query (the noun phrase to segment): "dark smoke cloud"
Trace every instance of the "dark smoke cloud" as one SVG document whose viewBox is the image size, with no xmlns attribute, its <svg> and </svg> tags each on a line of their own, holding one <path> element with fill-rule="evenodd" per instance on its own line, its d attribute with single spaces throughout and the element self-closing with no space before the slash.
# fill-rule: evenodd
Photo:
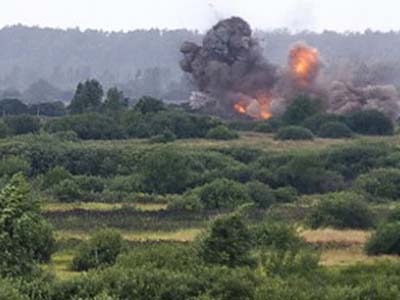
<svg viewBox="0 0 400 300">
<path fill-rule="evenodd" d="M 190 42 L 185 42 L 180 49 L 184 57 L 180 64 L 183 71 L 191 74 L 199 90 L 193 93 L 190 101 L 193 109 L 201 109 L 227 117 L 235 115 L 234 105 L 239 104 L 246 108 L 246 115 L 256 119 L 260 117 L 260 112 L 265 112 L 265 108 L 274 115 L 282 114 L 295 96 L 302 92 L 323 101 L 323 107 L 327 112 L 339 114 L 373 108 L 383 111 L 393 119 L 400 118 L 400 95 L 393 85 L 370 85 L 360 86 L 352 83 L 352 69 L 347 65 L 340 68 L 339 76 L 326 71 L 317 50 L 304 43 L 297 43 L 288 49 L 288 63 L 286 67 L 280 69 L 268 63 L 262 54 L 258 41 L 252 35 L 252 31 L 248 23 L 236 16 L 219 22 L 209 31 L 204 38 L 201 46 Z M 301 77 L 295 71 L 300 58 L 311 62 L 305 76 Z"/>
<path fill-rule="evenodd" d="M 185 42 L 181 48 L 184 58 L 181 62 L 181 68 L 186 72 L 191 73 L 200 91 L 201 92 L 218 100 L 220 113 L 227 104 L 230 108 L 234 102 L 243 95 L 250 97 L 255 97 L 259 92 L 271 91 L 277 80 L 276 68 L 267 62 L 261 54 L 261 49 L 257 40 L 252 37 L 252 31 L 248 23 L 238 17 L 234 17 L 219 22 L 207 33 L 203 40 L 202 47 L 190 42 Z M 197 97 L 198 95 L 192 98 L 198 100 L 205 97 Z"/>
</svg>

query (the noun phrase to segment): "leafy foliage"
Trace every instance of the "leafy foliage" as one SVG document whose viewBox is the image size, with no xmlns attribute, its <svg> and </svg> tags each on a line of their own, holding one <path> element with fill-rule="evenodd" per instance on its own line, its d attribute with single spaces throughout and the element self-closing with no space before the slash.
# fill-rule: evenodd
<svg viewBox="0 0 400 300">
<path fill-rule="evenodd" d="M 82 243 L 79 248 L 77 253 L 73 259 L 72 266 L 74 270 L 79 271 L 85 271 L 90 269 L 95 268 L 113 265 L 115 263 L 118 256 L 123 250 L 124 246 L 122 236 L 117 232 L 109 229 L 107 229 L 96 232 L 88 241 Z"/>
<path fill-rule="evenodd" d="M 12 134 L 18 135 L 22 134 L 35 133 L 39 132 L 40 128 L 40 119 L 36 117 L 28 115 L 22 114 L 24 115 L 13 116 L 7 117 L 5 118 L 5 122 L 10 130 Z"/>
<path fill-rule="evenodd" d="M 289 127 L 284 127 L 278 130 L 278 131 L 275 136 L 275 139 L 280 140 L 313 140 L 314 137 L 311 131 L 305 128 L 297 126 L 287 126 Z"/>
<path fill-rule="evenodd" d="M 375 110 L 366 110 L 364 111 L 356 112 L 348 115 L 346 121 L 350 128 L 355 132 L 360 134 L 373 135 L 393 135 L 394 131 L 394 126 L 390 118 L 383 113 L 379 111 Z"/>
<path fill-rule="evenodd" d="M 0 276 L 25 276 L 29 274 L 34 270 L 35 262 L 44 262 L 49 260 L 54 246 L 54 240 L 52 234 L 52 229 L 39 213 L 39 209 L 36 202 L 31 200 L 29 187 L 22 175 L 17 174 L 12 178 L 10 182 L 0 193 L 0 259 L 1 263 Z"/>
<path fill-rule="evenodd" d="M 231 130 L 227 127 L 223 125 L 219 125 L 221 126 L 218 126 L 209 130 L 206 136 L 206 138 L 210 139 L 221 140 L 230 140 L 239 138 L 239 135 L 235 132 Z"/>
<path fill-rule="evenodd" d="M 323 196 L 320 203 L 315 209 L 315 210 L 309 219 L 309 223 L 312 228 L 329 227 L 329 226 L 341 229 L 345 228 L 362 229 L 366 229 L 371 228 L 374 224 L 374 218 L 368 206 L 362 197 L 357 194 L 346 192 L 339 193 L 334 193 Z"/>
<path fill-rule="evenodd" d="M 323 125 L 322 125 L 318 133 L 318 136 L 324 138 L 350 138 L 354 135 L 353 134 L 349 127 L 345 124 L 340 122 L 329 122 Z"/>
<path fill-rule="evenodd" d="M 366 245 L 365 249 L 368 255 L 378 255 L 382 254 L 393 255 L 400 255 L 400 222 L 396 222 L 384 224 L 378 228 L 376 232 L 371 236 Z"/>
<path fill-rule="evenodd" d="M 101 85 L 96 79 L 92 79 L 78 84 L 78 85 L 73 98 L 69 107 L 70 113 L 75 114 L 84 113 L 96 111 L 100 108 L 104 94 L 103 89 Z"/>
<path fill-rule="evenodd" d="M 293 100 L 289 105 L 286 110 L 286 111 L 282 117 L 283 121 L 287 124 L 292 125 L 299 125 L 303 123 L 306 119 L 318 113 L 320 109 L 320 103 L 318 99 L 313 99 L 305 95 L 299 95 L 293 99 Z"/>
</svg>

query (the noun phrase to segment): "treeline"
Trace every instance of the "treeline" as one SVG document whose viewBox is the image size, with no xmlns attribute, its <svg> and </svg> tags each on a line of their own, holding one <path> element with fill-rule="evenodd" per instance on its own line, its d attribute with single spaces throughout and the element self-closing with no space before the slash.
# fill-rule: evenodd
<svg viewBox="0 0 400 300">
<path fill-rule="evenodd" d="M 99 78 L 107 87 L 118 85 L 128 96 L 137 97 L 143 94 L 171 99 L 180 99 L 187 94 L 187 82 L 183 80 L 178 62 L 181 58 L 179 48 L 185 40 L 199 42 L 202 38 L 201 34 L 186 30 L 137 30 L 126 33 L 118 32 L 109 33 L 101 31 L 88 30 L 83 32 L 77 29 L 61 30 L 19 26 L 2 28 L 0 32 L 0 91 L 11 88 L 19 90 L 27 101 L 44 101 L 40 99 L 34 99 L 36 94 L 29 91 L 44 80 L 52 86 L 52 90 L 72 91 L 77 83 L 91 77 Z M 320 49 L 326 63 L 326 67 L 336 74 L 349 73 L 350 65 L 362 67 L 363 73 L 371 67 L 371 79 L 378 83 L 399 83 L 400 68 L 398 62 L 400 58 L 396 50 L 400 44 L 400 36 L 398 32 L 379 32 L 367 31 L 363 33 L 347 33 L 343 34 L 327 31 L 320 33 L 305 32 L 293 34 L 285 30 L 278 30 L 270 32 L 257 32 L 265 51 L 265 56 L 274 63 L 286 64 L 287 49 L 295 42 L 304 41 Z"/>
</svg>

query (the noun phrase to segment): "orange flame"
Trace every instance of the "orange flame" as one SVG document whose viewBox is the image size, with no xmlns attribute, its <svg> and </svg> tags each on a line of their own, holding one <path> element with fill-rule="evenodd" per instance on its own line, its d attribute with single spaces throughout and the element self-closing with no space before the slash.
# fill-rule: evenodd
<svg viewBox="0 0 400 300">
<path fill-rule="evenodd" d="M 243 99 L 236 103 L 235 103 L 233 107 L 236 112 L 242 115 L 246 115 L 254 119 L 262 120 L 266 120 L 272 118 L 272 114 L 270 110 L 271 102 L 270 97 L 263 95 L 261 95 L 256 98 L 252 99 Z"/>
<path fill-rule="evenodd" d="M 291 73 L 295 80 L 298 85 L 303 86 L 308 86 L 315 80 L 318 75 L 320 68 L 321 63 L 320 58 L 319 51 L 315 48 L 309 47 L 303 44 L 299 44 L 291 49 L 289 57 L 289 64 Z"/>
</svg>

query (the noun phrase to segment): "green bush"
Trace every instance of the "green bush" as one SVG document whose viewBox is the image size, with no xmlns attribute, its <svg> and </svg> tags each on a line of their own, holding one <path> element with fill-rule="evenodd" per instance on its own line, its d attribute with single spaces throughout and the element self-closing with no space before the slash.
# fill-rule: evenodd
<svg viewBox="0 0 400 300">
<path fill-rule="evenodd" d="M 311 98 L 305 95 L 296 96 L 286 109 L 286 111 L 282 117 L 282 119 L 286 124 L 293 125 L 299 125 L 303 123 L 306 119 L 318 113 L 320 109 L 320 100 Z"/>
<path fill-rule="evenodd" d="M 262 183 L 258 181 L 253 181 L 246 184 L 250 198 L 258 207 L 263 208 L 268 208 L 273 204 L 277 201 L 276 200 L 274 192 L 269 186 Z"/>
<path fill-rule="evenodd" d="M 296 189 L 292 187 L 288 186 L 287 187 L 283 187 L 273 190 L 273 193 L 275 197 L 277 203 L 291 203 L 295 202 L 298 198 L 298 193 Z"/>
<path fill-rule="evenodd" d="M 199 196 L 201 202 L 205 208 L 210 209 L 220 209 L 235 208 L 243 204 L 250 202 L 251 200 L 246 186 L 238 182 L 226 179 L 217 179 L 212 182 L 198 188 L 196 188 L 193 192 Z"/>
<path fill-rule="evenodd" d="M 87 241 L 82 242 L 76 254 L 73 259 L 72 264 L 73 270 L 78 271 L 86 271 L 90 269 L 95 268 L 109 266 L 115 264 L 117 258 L 120 253 L 122 253 L 124 246 L 122 236 L 118 232 L 109 229 L 105 229 L 100 231 L 96 233 Z"/>
<path fill-rule="evenodd" d="M 368 255 L 380 255 L 384 254 L 389 255 L 400 255 L 400 223 L 398 220 L 397 222 L 389 223 L 383 225 L 379 227 L 375 233 L 369 239 L 366 244 L 365 249 Z"/>
<path fill-rule="evenodd" d="M 310 117 L 305 120 L 303 124 L 304 127 L 309 129 L 310 130 L 315 134 L 316 134 L 320 131 L 321 127 L 328 123 L 334 122 L 334 123 L 338 122 L 343 123 L 345 122 L 345 117 L 340 115 L 332 114 L 317 114 L 315 115 Z"/>
<path fill-rule="evenodd" d="M 0 139 L 6 138 L 10 133 L 10 130 L 6 123 L 4 121 L 0 120 Z"/>
<path fill-rule="evenodd" d="M 45 190 L 51 188 L 56 185 L 67 179 L 72 179 L 72 174 L 70 173 L 62 167 L 60 166 L 56 166 L 48 171 L 43 177 L 42 182 L 41 188 Z"/>
<path fill-rule="evenodd" d="M 400 170 L 396 169 L 375 169 L 367 173 L 362 175 L 358 177 L 355 183 L 356 188 L 360 191 L 366 193 L 373 200 L 387 199 L 392 200 L 400 200 Z"/>
<path fill-rule="evenodd" d="M 81 201 L 83 196 L 83 192 L 79 189 L 79 185 L 72 179 L 66 179 L 53 186 L 52 192 L 57 199 L 58 200 L 64 202 L 76 202 Z"/>
<path fill-rule="evenodd" d="M 35 133 L 39 132 L 41 126 L 40 123 L 40 119 L 37 117 L 32 116 L 28 115 L 20 115 L 16 116 L 10 116 L 5 118 L 5 122 L 9 128 L 12 134 L 20 135 L 21 134 Z"/>
<path fill-rule="evenodd" d="M 354 135 L 353 134 L 351 130 L 346 124 L 339 122 L 329 122 L 323 125 L 322 125 L 318 133 L 318 136 L 324 138 L 350 138 Z"/>
<path fill-rule="evenodd" d="M 340 193 L 334 193 L 323 196 L 312 214 L 309 218 L 308 223 L 312 228 L 331 227 L 341 229 L 347 228 L 358 229 L 366 229 L 371 228 L 374 224 L 374 220 L 373 215 L 367 204 L 365 202 L 364 198 L 358 194 L 346 192 L 342 192 Z"/>
<path fill-rule="evenodd" d="M 394 126 L 390 118 L 383 113 L 379 111 L 375 110 L 366 110 L 364 111 L 356 112 L 348 115 L 346 118 L 346 122 L 351 129 L 355 132 L 360 134 L 371 135 L 394 135 Z"/>
<path fill-rule="evenodd" d="M 172 131 L 168 130 L 167 130 L 162 133 L 162 134 L 152 137 L 150 141 L 153 143 L 168 143 L 173 142 L 176 140 L 176 136 Z"/>
<path fill-rule="evenodd" d="M 35 263 L 42 262 L 48 262 L 53 251 L 55 242 L 53 236 L 51 227 L 41 215 L 38 204 L 31 196 L 30 186 L 21 174 L 14 175 L 9 184 L 1 190 L 0 195 L 0 258 L 1 264 L 0 273 L 0 277 L 9 276 L 29 276 L 35 269 Z"/>
<path fill-rule="evenodd" d="M 287 126 L 289 127 L 284 127 L 278 130 L 278 131 L 275 136 L 275 139 L 280 140 L 311 140 L 315 139 L 311 131 L 305 128 L 297 126 Z"/>
<path fill-rule="evenodd" d="M 0 279 L 0 300 L 25 300 L 26 298 L 22 296 L 16 288 L 12 285 L 11 281 L 9 281 L 4 279 Z"/>
<path fill-rule="evenodd" d="M 143 114 L 156 113 L 162 111 L 166 109 L 164 104 L 162 100 L 147 96 L 145 96 L 141 98 L 135 106 L 134 109 L 139 112 Z"/>
<path fill-rule="evenodd" d="M 209 130 L 206 136 L 206 138 L 210 139 L 221 140 L 229 140 L 238 139 L 239 137 L 239 135 L 234 131 L 223 125 L 219 125 L 221 126 L 218 126 Z"/>
<path fill-rule="evenodd" d="M 304 245 L 305 242 L 301 239 L 299 235 L 296 231 L 294 227 L 280 223 L 274 223 L 269 222 L 254 227 L 252 230 L 254 236 L 255 242 L 258 247 L 265 248 L 270 248 L 278 250 L 285 250 L 294 249 Z"/>
<path fill-rule="evenodd" d="M 204 207 L 198 196 L 193 194 L 184 194 L 186 195 L 181 195 L 175 196 L 171 199 L 168 205 L 168 209 L 170 210 L 187 211 L 199 211 L 203 209 Z"/>
<path fill-rule="evenodd" d="M 229 267 L 234 267 L 253 264 L 250 254 L 253 245 L 251 232 L 247 227 L 241 215 L 235 213 L 235 214 L 224 216 L 217 219 L 210 225 L 206 233 L 198 239 L 199 255 L 204 261 L 209 264 L 225 265 Z"/>
<path fill-rule="evenodd" d="M 18 156 L 4 156 L 0 161 L 0 177 L 7 176 L 12 176 L 18 173 L 21 173 L 25 175 L 28 175 L 30 171 L 31 167 L 29 162 L 22 158 Z"/>
</svg>

